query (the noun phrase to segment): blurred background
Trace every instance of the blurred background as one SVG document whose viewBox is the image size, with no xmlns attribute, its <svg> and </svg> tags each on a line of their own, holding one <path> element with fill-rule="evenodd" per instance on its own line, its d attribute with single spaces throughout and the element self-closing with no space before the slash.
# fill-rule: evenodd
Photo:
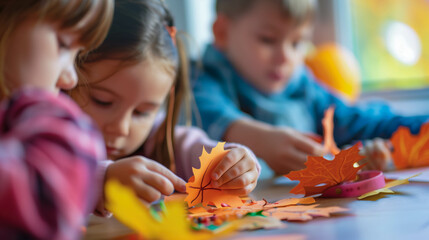
<svg viewBox="0 0 429 240">
<path fill-rule="evenodd" d="M 345 84 L 335 86 L 341 91 L 352 101 L 362 102 L 380 99 L 388 101 L 396 111 L 405 115 L 412 115 L 429 114 L 429 0 L 319 0 L 319 6 L 313 43 L 315 44 L 317 56 L 306 63 L 310 66 L 323 64 L 325 70 L 319 74 L 317 69 L 313 69 L 316 76 L 334 84 L 340 82 L 349 82 Z M 193 60 L 197 60 L 202 54 L 207 43 L 212 41 L 211 26 L 215 17 L 214 0 L 166 0 L 166 4 L 172 12 L 179 30 L 187 32 L 190 37 L 188 49 L 190 55 Z M 333 69 L 342 69 L 342 73 L 332 73 Z"/>
</svg>

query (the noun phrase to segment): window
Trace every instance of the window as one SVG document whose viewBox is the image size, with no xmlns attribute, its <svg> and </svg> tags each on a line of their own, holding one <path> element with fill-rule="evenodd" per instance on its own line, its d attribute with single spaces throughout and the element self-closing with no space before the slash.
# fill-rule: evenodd
<svg viewBox="0 0 429 240">
<path fill-rule="evenodd" d="M 348 20 L 344 17 L 337 18 L 341 33 L 339 35 L 351 34 L 351 37 L 342 37 L 343 42 L 350 41 L 345 44 L 350 44 L 361 66 L 362 76 L 362 87 L 364 91 L 383 90 L 421 89 L 429 86 L 429 0 L 354 0 L 342 1 L 337 1 L 336 13 L 349 8 L 349 25 L 350 29 L 346 29 L 347 25 L 342 24 Z"/>
</svg>

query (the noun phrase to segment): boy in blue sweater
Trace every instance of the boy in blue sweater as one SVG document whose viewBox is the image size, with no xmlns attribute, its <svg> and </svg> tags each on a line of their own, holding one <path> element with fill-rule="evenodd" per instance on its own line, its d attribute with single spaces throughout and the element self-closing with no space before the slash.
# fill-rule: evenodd
<svg viewBox="0 0 429 240">
<path fill-rule="evenodd" d="M 408 126 L 414 134 L 419 131 L 420 126 L 428 120 L 428 116 L 416 117 L 405 117 L 396 115 L 386 106 L 370 106 L 364 107 L 350 106 L 321 86 L 304 66 L 305 45 L 310 41 L 313 27 L 312 23 L 316 7 L 316 0 L 216 0 L 217 17 L 213 25 L 214 43 L 207 48 L 203 58 L 203 69 L 194 86 L 194 93 L 204 129 L 213 139 L 237 142 L 248 146 L 276 172 L 282 174 L 303 168 L 308 155 L 325 155 L 323 146 L 310 138 L 311 134 L 323 135 L 322 119 L 329 106 L 335 105 L 334 126 L 334 137 L 339 147 L 361 140 L 373 140 L 366 142 L 366 155 L 371 158 L 368 167 L 375 169 L 384 169 L 390 153 L 383 139 L 388 139 L 399 126 Z"/>
</svg>

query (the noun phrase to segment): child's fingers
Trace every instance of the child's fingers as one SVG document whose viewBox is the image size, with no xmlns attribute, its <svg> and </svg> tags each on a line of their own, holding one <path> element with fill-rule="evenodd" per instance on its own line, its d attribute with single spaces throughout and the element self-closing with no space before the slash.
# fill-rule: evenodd
<svg viewBox="0 0 429 240">
<path fill-rule="evenodd" d="M 243 159 L 246 155 L 246 150 L 242 148 L 234 148 L 229 151 L 221 161 L 213 170 L 211 178 L 215 181 L 219 179 L 220 177 L 224 175 L 224 173 L 234 166 L 236 163 Z"/>
<path fill-rule="evenodd" d="M 169 195 L 173 193 L 174 189 L 172 182 L 161 174 L 155 172 L 145 171 L 141 176 L 141 180 L 142 178 L 143 182 L 165 195 Z"/>
<path fill-rule="evenodd" d="M 181 192 L 187 191 L 186 190 L 186 182 L 177 176 L 172 172 L 168 169 L 166 168 L 162 165 L 154 161 L 146 161 L 148 162 L 146 165 L 148 169 L 156 172 L 164 176 L 165 177 L 173 184 L 174 188 L 175 189 Z"/>
<path fill-rule="evenodd" d="M 253 161 L 250 164 L 249 161 L 240 161 L 237 163 L 229 169 L 217 180 L 212 182 L 213 187 L 219 187 L 223 186 L 223 184 L 227 183 L 236 178 L 239 177 L 241 178 L 242 175 L 254 168 L 255 168 L 255 165 Z"/>
<path fill-rule="evenodd" d="M 283 160 L 283 164 L 289 166 L 287 167 L 291 170 L 300 170 L 304 168 L 305 168 L 305 163 L 307 160 L 307 156 L 309 155 L 303 152 L 299 151 L 298 151 L 295 149 L 288 149 L 288 157 Z"/>
<path fill-rule="evenodd" d="M 295 143 L 294 141 L 296 148 L 297 148 L 308 155 L 318 156 L 322 156 L 326 154 L 326 151 L 322 144 L 317 143 L 317 142 L 310 138 L 300 134 L 295 135 Z"/>
<path fill-rule="evenodd" d="M 374 157 L 374 142 L 372 141 L 366 141 L 365 143 L 364 141 L 364 146 L 362 150 L 359 152 L 363 155 L 366 156 L 365 161 L 364 159 L 366 166 L 365 164 L 364 170 L 371 170 L 376 169 L 376 165 Z"/>
<path fill-rule="evenodd" d="M 222 189 L 222 191 L 226 193 L 231 195 L 242 196 L 249 195 L 247 194 L 251 193 L 256 186 L 257 182 L 256 181 L 242 188 L 238 189 Z"/>
<path fill-rule="evenodd" d="M 133 185 L 134 183 L 135 188 L 134 188 L 136 193 L 138 197 L 145 201 L 149 203 L 153 202 L 161 198 L 161 193 L 154 188 L 144 183 L 143 181 L 135 179 Z"/>
<path fill-rule="evenodd" d="M 368 141 L 365 142 L 364 147 L 359 153 L 366 156 L 367 164 L 365 167 L 366 170 L 381 170 L 385 169 L 388 161 L 391 157 L 390 150 L 385 140 L 378 138 Z"/>
<path fill-rule="evenodd" d="M 391 158 L 391 154 L 390 150 L 386 144 L 386 141 L 382 139 L 377 139 L 375 142 L 375 148 L 379 153 L 379 158 L 377 162 L 378 168 L 378 169 L 382 170 L 386 168 L 388 160 Z"/>
<path fill-rule="evenodd" d="M 249 185 L 257 180 L 258 175 L 257 171 L 255 171 L 251 170 L 253 171 L 248 171 L 241 175 L 227 182 L 220 186 L 221 189 L 224 190 L 228 189 L 230 190 L 243 188 Z"/>
</svg>

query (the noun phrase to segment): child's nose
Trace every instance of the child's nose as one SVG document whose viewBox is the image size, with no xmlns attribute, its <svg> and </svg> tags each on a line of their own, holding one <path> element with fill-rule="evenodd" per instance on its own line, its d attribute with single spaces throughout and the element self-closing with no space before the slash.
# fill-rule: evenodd
<svg viewBox="0 0 429 240">
<path fill-rule="evenodd" d="M 128 116 L 130 114 L 125 114 L 120 116 L 115 120 L 106 125 L 106 129 L 105 129 L 108 133 L 120 136 L 128 136 L 129 132 L 130 132 L 131 118 L 132 117 Z"/>
<path fill-rule="evenodd" d="M 289 61 L 290 55 L 292 50 L 290 45 L 288 44 L 283 44 L 278 51 L 277 50 L 274 57 L 275 59 L 275 63 L 280 63 L 278 64 L 284 63 Z"/>
<path fill-rule="evenodd" d="M 60 75 L 57 83 L 57 87 L 60 89 L 67 90 L 74 88 L 76 85 L 78 80 L 76 71 L 72 62 L 63 69 Z"/>
</svg>

